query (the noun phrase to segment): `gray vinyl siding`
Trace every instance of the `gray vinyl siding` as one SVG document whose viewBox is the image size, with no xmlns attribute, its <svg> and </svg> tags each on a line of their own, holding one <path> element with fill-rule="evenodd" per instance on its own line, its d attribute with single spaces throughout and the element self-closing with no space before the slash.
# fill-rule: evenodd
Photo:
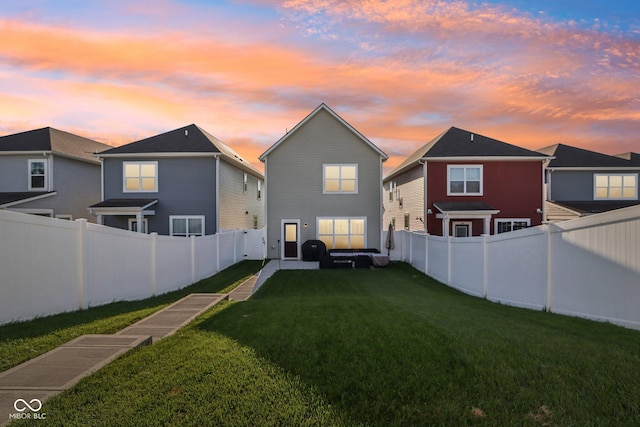
<svg viewBox="0 0 640 427">
<path fill-rule="evenodd" d="M 157 199 L 158 203 L 150 208 L 155 211 L 155 215 L 147 217 L 149 232 L 156 232 L 162 235 L 168 235 L 170 230 L 169 225 L 169 215 L 205 215 L 205 234 L 214 234 L 217 228 L 215 214 L 215 192 L 216 184 L 215 161 L 214 157 L 180 158 L 149 157 L 132 159 L 114 158 L 108 158 L 104 160 L 105 191 L 104 198 L 109 199 L 127 198 L 134 199 L 146 198 Z M 158 175 L 157 192 L 123 192 L 123 163 L 129 161 L 158 161 Z M 104 224 L 121 228 L 127 228 L 127 217 L 104 216 Z"/>
<path fill-rule="evenodd" d="M 594 200 L 594 175 L 599 174 L 625 174 L 638 173 L 639 171 L 602 170 L 594 171 L 560 171 L 556 170 L 551 173 L 551 193 L 549 199 L 553 201 L 589 201 Z"/>
<path fill-rule="evenodd" d="M 381 158 L 379 154 L 326 111 L 320 110 L 317 114 L 301 126 L 275 149 L 266 158 L 267 200 L 268 258 L 279 258 L 279 244 L 282 219 L 293 219 L 300 220 L 300 243 L 317 238 L 317 217 L 365 217 L 367 221 L 367 247 L 380 249 L 381 221 Z M 358 194 L 323 194 L 323 164 L 358 164 Z"/>
<path fill-rule="evenodd" d="M 264 184 L 263 180 L 232 165 L 222 160 L 220 162 L 220 182 L 219 189 L 220 193 L 219 204 L 219 217 L 221 230 L 241 229 L 254 228 L 254 215 L 257 215 L 258 221 L 257 228 L 264 228 Z M 262 186 L 262 193 L 260 201 L 257 196 L 258 188 L 258 181 L 260 181 Z M 244 191 L 244 174 L 247 173 L 247 192 Z"/>
<path fill-rule="evenodd" d="M 47 159 L 40 153 L 35 152 L 31 155 L 0 155 L 0 192 L 24 192 L 29 191 L 28 186 L 29 175 L 28 160 L 32 159 L 43 160 Z"/>
<path fill-rule="evenodd" d="M 71 215 L 73 219 L 85 218 L 90 222 L 96 222 L 96 217 L 91 215 L 88 211 L 88 206 L 101 201 L 101 179 L 100 165 L 53 155 L 53 160 L 48 163 L 51 170 L 47 170 L 47 178 L 52 186 L 52 190 L 57 192 L 56 195 L 26 203 L 15 205 L 11 209 L 53 209 L 53 215 Z M 28 182 L 29 178 L 28 159 L 43 159 L 43 156 L 34 153 L 34 155 L 0 156 L 0 169 L 2 175 L 0 179 L 0 191 L 11 192 L 17 192 L 28 191 Z"/>
<path fill-rule="evenodd" d="M 413 231 L 420 230 L 424 230 L 424 184 L 423 169 L 422 165 L 416 165 L 415 167 L 397 176 L 390 180 L 385 181 L 384 186 L 383 202 L 384 208 L 384 218 L 383 223 L 385 230 L 395 217 L 395 229 L 400 230 L 404 229 L 404 218 L 405 214 L 409 214 L 410 219 L 409 230 Z M 395 182 L 397 191 L 394 192 L 393 201 L 389 201 L 389 191 L 391 182 Z M 398 196 L 398 192 L 404 203 L 401 208 Z"/>
</svg>

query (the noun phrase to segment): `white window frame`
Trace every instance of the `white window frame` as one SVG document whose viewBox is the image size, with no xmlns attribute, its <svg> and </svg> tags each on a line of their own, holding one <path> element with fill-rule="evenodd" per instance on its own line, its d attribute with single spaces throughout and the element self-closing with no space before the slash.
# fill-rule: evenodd
<svg viewBox="0 0 640 427">
<path fill-rule="evenodd" d="M 123 181 L 123 193 L 151 193 L 158 192 L 159 170 L 158 165 L 158 161 L 124 161 L 122 169 Z M 139 175 L 139 189 L 135 190 L 127 190 L 127 182 L 126 169 L 127 165 L 138 165 L 139 169 L 143 165 L 153 164 L 155 167 L 154 186 L 154 190 L 142 190 L 142 178 L 150 178 Z"/>
<path fill-rule="evenodd" d="M 638 174 L 634 173 L 602 173 L 600 174 L 594 174 L 593 187 L 594 187 L 593 194 L 594 200 L 638 200 Z M 611 191 L 611 186 L 610 181 L 612 176 L 621 177 L 622 181 L 622 197 L 617 198 L 611 197 L 609 195 Z M 633 196 L 629 197 L 624 197 L 624 177 L 628 177 L 630 176 L 635 177 L 635 191 Z M 597 187 L 597 177 L 607 177 L 608 184 L 607 189 L 607 197 L 597 197 L 597 188 L 605 188 L 603 187 Z"/>
<path fill-rule="evenodd" d="M 316 222 L 316 238 L 321 241 L 320 234 L 320 220 L 333 220 L 334 224 L 332 238 L 332 247 L 335 248 L 335 220 L 349 220 L 349 232 L 348 234 L 349 238 L 349 242 L 348 247 L 352 249 L 351 240 L 351 220 L 364 220 L 364 235 L 363 248 L 368 248 L 367 236 L 368 230 L 367 217 L 317 217 Z"/>
<path fill-rule="evenodd" d="M 531 226 L 531 219 L 529 218 L 495 218 L 494 221 L 494 234 L 503 234 L 504 232 L 503 233 L 499 233 L 499 223 L 511 222 L 511 230 L 507 232 L 515 231 L 513 229 L 513 223 L 516 222 L 526 222 L 528 228 L 529 227 Z"/>
<path fill-rule="evenodd" d="M 245 171 L 243 174 L 243 193 L 246 193 L 248 190 L 248 175 Z"/>
<path fill-rule="evenodd" d="M 447 196 L 483 196 L 483 165 L 473 164 L 470 165 L 457 164 L 453 165 L 447 165 Z M 451 168 L 464 169 L 464 192 L 451 192 Z M 479 181 L 479 192 L 467 192 L 467 169 L 470 168 L 479 169 L 480 180 Z"/>
<path fill-rule="evenodd" d="M 186 236 L 180 235 L 180 237 L 203 236 L 205 235 L 205 215 L 173 215 L 169 216 L 169 220 L 170 236 L 175 236 L 173 229 L 173 223 L 174 219 L 186 219 Z M 197 219 L 201 220 L 202 226 L 201 233 L 197 233 L 191 234 L 189 232 L 189 223 L 188 225 L 190 219 Z"/>
<path fill-rule="evenodd" d="M 323 179 L 322 183 L 323 187 L 323 194 L 358 194 L 359 182 L 359 175 L 358 164 L 323 164 Z M 339 183 L 340 190 L 336 191 L 328 191 L 326 183 L 326 171 L 327 167 L 339 167 L 340 175 L 338 179 Z M 342 191 L 342 167 L 355 167 L 355 180 L 354 191 Z"/>
<path fill-rule="evenodd" d="M 47 191 L 48 185 L 48 163 L 46 159 L 28 159 L 28 191 Z M 31 171 L 33 163 L 42 163 L 44 166 L 44 171 L 43 175 L 32 175 Z M 44 176 L 44 182 L 42 187 L 32 187 L 32 178 L 35 176 Z"/>
<path fill-rule="evenodd" d="M 137 218 L 128 218 L 128 230 L 133 232 L 137 232 L 137 230 L 134 230 L 134 224 L 135 224 L 137 228 Z M 148 234 L 149 229 L 148 228 L 148 219 L 144 217 L 143 222 L 143 233 Z"/>
<path fill-rule="evenodd" d="M 262 188 L 261 181 L 259 178 L 257 181 L 257 200 L 261 200 L 262 198 Z"/>
<path fill-rule="evenodd" d="M 73 220 L 73 216 L 70 214 L 55 214 L 55 216 L 53 216 L 57 219 L 60 219 L 72 221 Z"/>
</svg>

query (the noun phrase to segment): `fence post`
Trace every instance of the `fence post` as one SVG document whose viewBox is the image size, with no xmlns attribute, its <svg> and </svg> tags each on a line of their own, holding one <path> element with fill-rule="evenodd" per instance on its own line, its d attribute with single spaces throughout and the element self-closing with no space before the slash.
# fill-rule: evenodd
<svg viewBox="0 0 640 427">
<path fill-rule="evenodd" d="M 487 241 L 488 235 L 486 234 L 482 234 L 483 242 L 483 297 L 486 298 L 488 294 L 488 246 Z"/>
<path fill-rule="evenodd" d="M 78 308 L 81 310 L 85 308 L 84 297 L 84 291 L 87 275 L 85 262 L 86 260 L 85 252 L 87 251 L 87 219 L 81 218 L 76 220 L 78 227 L 78 239 L 76 259 L 77 259 L 77 279 L 78 301 Z"/>
<path fill-rule="evenodd" d="M 546 310 L 550 312 L 552 308 L 552 288 L 553 266 L 553 239 L 552 230 L 553 224 L 549 223 L 546 224 L 547 244 L 547 293 Z"/>
<path fill-rule="evenodd" d="M 195 241 L 196 243 L 196 238 L 194 235 L 190 236 L 191 250 L 191 284 L 195 283 L 196 281 L 196 248 Z"/>
<path fill-rule="evenodd" d="M 425 275 L 428 275 L 429 271 L 429 234 L 425 232 Z"/>
<path fill-rule="evenodd" d="M 451 286 L 451 273 L 452 269 L 451 254 L 451 237 L 447 235 L 447 281 L 446 285 Z"/>
<path fill-rule="evenodd" d="M 219 243 L 220 236 L 220 232 L 218 231 L 214 234 L 216 238 L 216 274 L 221 271 L 220 270 L 220 241 Z"/>
<path fill-rule="evenodd" d="M 413 260 L 413 249 L 412 251 L 413 243 L 413 233 L 411 232 L 407 232 L 409 235 L 409 263 L 410 265 L 414 265 Z"/>
<path fill-rule="evenodd" d="M 151 285 L 152 295 L 155 296 L 157 295 L 157 237 L 159 233 L 155 232 L 150 233 L 151 239 Z"/>
</svg>

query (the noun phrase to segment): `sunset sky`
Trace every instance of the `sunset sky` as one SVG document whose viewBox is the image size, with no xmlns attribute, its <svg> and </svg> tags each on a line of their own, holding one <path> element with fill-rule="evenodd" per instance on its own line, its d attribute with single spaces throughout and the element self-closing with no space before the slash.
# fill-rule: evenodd
<svg viewBox="0 0 640 427">
<path fill-rule="evenodd" d="M 425 0 L 233 0 L 219 1 L 188 0 L 63 0 L 0 1 L 0 135 L 49 126 L 112 144 L 119 145 L 194 123 L 228 144 L 260 169 L 257 157 L 321 103 L 325 103 L 389 155 L 386 172 L 419 146 L 453 126 L 532 149 L 560 142 L 610 154 L 640 150 L 640 3 L 636 0 L 597 1 L 579 0 L 447 1 Z"/>
</svg>

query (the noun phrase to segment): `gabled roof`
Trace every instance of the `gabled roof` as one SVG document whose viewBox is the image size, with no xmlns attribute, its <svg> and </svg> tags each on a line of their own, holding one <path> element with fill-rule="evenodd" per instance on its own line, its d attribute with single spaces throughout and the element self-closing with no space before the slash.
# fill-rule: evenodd
<svg viewBox="0 0 640 427">
<path fill-rule="evenodd" d="M 7 208 L 9 207 L 52 196 L 58 193 L 54 191 L 48 192 L 32 192 L 4 192 L 0 193 L 0 208 Z"/>
<path fill-rule="evenodd" d="M 181 154 L 185 155 L 192 154 L 201 154 L 214 156 L 218 155 L 238 167 L 257 176 L 262 177 L 262 173 L 255 168 L 227 145 L 206 131 L 194 124 L 193 124 L 137 141 L 99 153 L 99 157 L 126 157 L 130 155 L 162 155 Z"/>
<path fill-rule="evenodd" d="M 557 144 L 537 150 L 538 152 L 556 157 L 550 161 L 547 167 L 550 168 L 617 168 L 634 167 L 634 162 L 620 157 L 608 155 L 584 149 L 563 144 Z"/>
<path fill-rule="evenodd" d="M 640 153 L 632 152 L 626 152 L 628 153 L 617 154 L 616 157 L 622 158 L 627 160 L 630 161 L 633 166 L 640 166 Z"/>
<path fill-rule="evenodd" d="M 263 162 L 269 154 L 275 150 L 302 126 L 310 120 L 321 111 L 326 111 L 347 128 L 362 141 L 375 151 L 382 157 L 383 161 L 388 159 L 387 155 L 369 140 L 343 119 L 324 103 L 322 103 L 301 121 L 261 155 L 259 159 Z"/>
<path fill-rule="evenodd" d="M 94 163 L 100 163 L 92 154 L 111 148 L 111 146 L 86 138 L 50 127 L 46 127 L 0 137 L 0 154 L 14 152 L 51 152 L 65 156 L 75 158 Z"/>
<path fill-rule="evenodd" d="M 417 164 L 420 160 L 431 160 L 460 158 L 460 160 L 471 159 L 518 159 L 527 160 L 531 159 L 542 160 L 548 157 L 544 154 L 461 129 L 452 127 L 418 149 L 390 173 L 385 179 L 386 180 Z"/>
</svg>

